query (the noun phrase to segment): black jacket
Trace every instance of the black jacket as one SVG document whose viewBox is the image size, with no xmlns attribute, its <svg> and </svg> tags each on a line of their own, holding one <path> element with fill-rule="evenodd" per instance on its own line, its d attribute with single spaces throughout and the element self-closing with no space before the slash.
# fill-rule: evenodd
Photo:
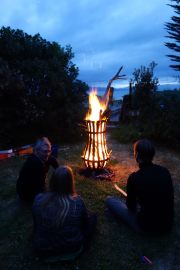
<svg viewBox="0 0 180 270">
<path fill-rule="evenodd" d="M 127 184 L 127 199 L 126 204 L 130 210 L 138 212 L 138 219 L 140 227 L 145 231 L 151 233 L 163 233 L 170 230 L 172 226 L 173 221 L 174 201 L 174 194 L 172 180 L 169 172 L 166 168 L 151 163 L 149 164 L 144 164 L 140 165 L 140 169 L 129 176 Z M 138 211 L 138 205 L 140 206 Z"/>
<path fill-rule="evenodd" d="M 45 182 L 46 176 L 50 166 L 54 167 L 52 168 L 56 168 L 58 167 L 58 163 L 56 159 L 52 156 L 50 156 L 48 160 L 46 162 L 42 162 L 36 155 L 33 154 L 28 157 L 23 166 L 20 172 L 19 177 L 17 180 L 16 189 L 18 194 L 21 199 L 28 202 L 32 202 L 35 196 L 39 193 L 43 192 L 45 187 Z"/>
</svg>

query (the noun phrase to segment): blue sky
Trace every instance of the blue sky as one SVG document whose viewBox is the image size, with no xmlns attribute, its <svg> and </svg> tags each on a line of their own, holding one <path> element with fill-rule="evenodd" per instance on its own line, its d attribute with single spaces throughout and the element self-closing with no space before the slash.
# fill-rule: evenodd
<svg viewBox="0 0 180 270">
<path fill-rule="evenodd" d="M 0 27 L 5 26 L 9 26 L 15 29 L 20 29 L 29 34 L 33 35 L 39 33 L 45 40 L 58 42 L 62 46 L 71 45 L 75 56 L 73 61 L 79 69 L 79 78 L 89 84 L 90 87 L 99 86 L 106 86 L 108 82 L 118 70 L 120 66 L 124 67 L 122 73 L 126 75 L 127 80 L 118 82 L 122 85 L 128 83 L 134 70 L 142 65 L 148 66 L 150 62 L 155 61 L 158 65 L 155 69 L 155 76 L 159 78 L 161 84 L 165 82 L 172 83 L 179 74 L 168 67 L 171 63 L 169 59 L 166 55 L 172 52 L 163 44 L 169 40 L 165 37 L 167 34 L 164 24 L 169 21 L 174 12 L 172 8 L 167 5 L 171 1 L 165 0 L 153 0 L 149 1 L 141 0 L 95 0 L 97 1 L 88 0 L 1 0 L 0 15 Z M 120 85 L 114 85 L 115 87 Z"/>
</svg>

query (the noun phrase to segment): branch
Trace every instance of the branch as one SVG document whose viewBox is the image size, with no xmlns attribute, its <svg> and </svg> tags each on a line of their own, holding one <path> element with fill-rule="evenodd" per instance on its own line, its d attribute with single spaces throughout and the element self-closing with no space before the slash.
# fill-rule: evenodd
<svg viewBox="0 0 180 270">
<path fill-rule="evenodd" d="M 123 79 L 125 75 L 120 75 L 121 69 L 122 71 L 123 66 L 121 66 L 118 71 L 112 78 L 113 79 L 110 79 L 106 88 L 106 90 L 104 96 L 103 95 L 102 100 L 105 104 L 106 102 L 106 108 L 107 108 L 109 101 L 109 93 L 111 85 L 114 80 Z"/>
</svg>

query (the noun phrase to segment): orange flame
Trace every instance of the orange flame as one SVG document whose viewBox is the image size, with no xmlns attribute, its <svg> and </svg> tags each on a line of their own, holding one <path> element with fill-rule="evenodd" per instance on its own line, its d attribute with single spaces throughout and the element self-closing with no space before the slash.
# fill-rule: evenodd
<svg viewBox="0 0 180 270">
<path fill-rule="evenodd" d="M 97 121 L 100 120 L 100 115 L 104 112 L 106 108 L 106 104 L 103 102 L 101 102 L 97 96 L 97 90 L 96 89 L 92 90 L 92 91 L 89 96 L 89 110 L 86 116 L 85 120 Z"/>
</svg>

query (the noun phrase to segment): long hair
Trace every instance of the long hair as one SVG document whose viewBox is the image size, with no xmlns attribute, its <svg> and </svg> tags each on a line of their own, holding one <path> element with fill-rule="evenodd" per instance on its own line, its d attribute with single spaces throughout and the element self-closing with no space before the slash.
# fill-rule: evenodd
<svg viewBox="0 0 180 270">
<path fill-rule="evenodd" d="M 67 216 L 68 212 L 70 208 L 70 200 L 69 196 L 73 196 L 76 195 L 74 180 L 74 176 L 71 168 L 67 166 L 61 166 L 56 169 L 50 180 L 49 184 L 49 188 L 50 194 L 49 192 L 47 196 L 42 203 L 42 211 L 46 209 L 48 208 L 51 209 L 52 207 L 56 209 L 57 210 L 53 222 L 55 226 L 63 226 L 65 220 Z M 44 212 L 44 218 L 46 218 L 45 215 L 46 215 L 45 210 Z"/>
<path fill-rule="evenodd" d="M 134 155 L 138 163 L 151 163 L 154 157 L 155 153 L 155 149 L 152 143 L 152 142 L 147 139 L 141 139 L 134 143 Z"/>
<path fill-rule="evenodd" d="M 71 168 L 67 166 L 61 166 L 57 168 L 51 178 L 49 184 L 49 190 L 52 192 L 58 193 L 60 195 L 65 195 L 63 196 L 69 195 L 73 196 L 76 192 L 75 191 L 74 176 Z"/>
</svg>

